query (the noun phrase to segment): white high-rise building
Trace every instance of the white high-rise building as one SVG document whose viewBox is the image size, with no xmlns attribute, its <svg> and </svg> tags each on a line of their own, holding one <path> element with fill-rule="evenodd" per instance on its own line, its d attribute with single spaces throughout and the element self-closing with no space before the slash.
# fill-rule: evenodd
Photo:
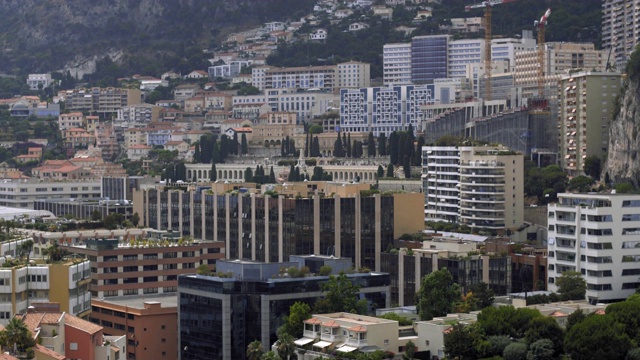
<svg viewBox="0 0 640 360">
<path fill-rule="evenodd" d="M 602 43 L 603 49 L 611 50 L 611 54 L 610 63 L 615 65 L 619 71 L 623 71 L 630 55 L 639 43 L 640 37 L 640 0 L 602 0 Z"/>
<path fill-rule="evenodd" d="M 456 40 L 448 42 L 448 75 L 450 78 L 463 77 L 467 76 L 468 64 L 477 64 L 482 63 L 485 59 L 485 39 L 464 39 L 462 40 Z"/>
<path fill-rule="evenodd" d="M 457 223 L 475 229 L 497 231 L 516 228 L 523 224 L 524 212 L 522 201 L 524 194 L 524 159 L 522 154 L 517 154 L 502 147 L 488 146 L 484 147 L 460 146 L 424 146 L 422 150 L 422 171 L 423 191 L 425 195 L 425 220 Z"/>
<path fill-rule="evenodd" d="M 397 43 L 393 44 L 385 44 L 383 48 L 383 81 L 384 85 L 407 85 L 411 84 L 411 43 Z"/>
<path fill-rule="evenodd" d="M 492 61 L 508 60 L 510 68 L 515 66 L 515 52 L 536 50 L 536 40 L 533 38 L 532 31 L 528 30 L 524 30 L 521 38 L 511 38 L 493 39 L 491 42 L 491 57 Z"/>
<path fill-rule="evenodd" d="M 581 273 L 587 284 L 586 298 L 592 303 L 606 303 L 620 301 L 633 294 L 640 285 L 640 195 L 618 194 L 559 194 L 558 203 L 548 205 L 548 290 L 557 291 L 557 280 L 564 272 L 573 271 Z"/>
</svg>

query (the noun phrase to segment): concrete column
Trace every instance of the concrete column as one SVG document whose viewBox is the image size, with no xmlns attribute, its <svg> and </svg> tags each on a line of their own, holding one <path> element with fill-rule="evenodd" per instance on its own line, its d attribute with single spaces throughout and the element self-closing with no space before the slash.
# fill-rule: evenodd
<svg viewBox="0 0 640 360">
<path fill-rule="evenodd" d="M 194 215 L 192 212 L 190 217 L 189 224 L 189 231 L 192 237 L 196 238 L 195 230 Z M 193 191 L 189 191 L 190 195 L 189 199 L 190 203 L 190 208 L 193 213 L 194 210 L 194 196 L 195 192 Z"/>
<path fill-rule="evenodd" d="M 336 194 L 334 196 L 334 212 L 335 230 L 334 234 L 335 254 L 336 257 L 341 257 L 341 223 L 340 215 L 341 217 L 340 204 L 340 196 Z"/>
<path fill-rule="evenodd" d="M 171 197 L 172 191 L 168 191 L 166 192 L 167 198 L 167 229 L 175 230 L 177 230 L 172 228 L 172 195 Z"/>
<path fill-rule="evenodd" d="M 283 262 L 284 255 L 283 242 L 283 197 L 281 194 L 278 198 L 278 262 Z"/>
<path fill-rule="evenodd" d="M 225 194 L 225 219 L 226 235 L 225 233 L 226 239 L 226 254 L 227 254 L 226 258 L 230 260 L 230 252 L 231 254 L 230 247 L 231 247 L 230 240 L 230 196 L 227 192 L 227 194 Z"/>
<path fill-rule="evenodd" d="M 141 190 L 143 191 L 144 201 L 144 212 L 143 216 L 144 216 L 143 222 L 145 227 L 149 227 L 149 191 L 147 190 Z M 159 209 L 157 209 L 158 211 L 159 213 Z"/>
<path fill-rule="evenodd" d="M 255 194 L 251 194 L 251 249 L 252 253 L 251 255 L 251 259 L 255 261 L 256 259 L 256 240 L 255 242 L 256 234 L 256 211 L 255 207 L 256 205 L 256 201 Z"/>
<path fill-rule="evenodd" d="M 489 284 L 489 274 L 490 266 L 489 261 L 490 257 L 488 255 L 485 255 L 481 256 L 483 268 L 482 271 L 482 281 L 487 284 Z"/>
<path fill-rule="evenodd" d="M 180 236 L 181 237 L 182 237 L 183 231 L 183 194 L 180 192 L 178 192 L 178 229 Z"/>
<path fill-rule="evenodd" d="M 270 247 L 269 216 L 269 204 L 270 196 L 266 196 L 264 197 L 265 209 L 264 215 L 265 217 L 264 221 L 265 225 L 264 229 L 265 239 L 264 251 L 265 257 L 265 261 L 266 263 L 270 263 Z"/>
<path fill-rule="evenodd" d="M 375 208 L 374 230 L 375 252 L 375 271 L 380 272 L 381 270 L 381 255 L 382 251 L 381 236 L 381 218 L 382 214 L 381 203 L 381 194 L 374 194 Z"/>
<path fill-rule="evenodd" d="M 238 193 L 237 197 L 238 207 L 237 213 L 238 225 L 238 258 L 243 259 L 244 240 L 243 231 L 243 209 L 242 194 Z"/>
<path fill-rule="evenodd" d="M 355 254 L 355 268 L 357 269 L 362 266 L 362 244 L 361 235 L 362 231 L 361 226 L 361 196 L 359 192 L 355 196 Z"/>
<path fill-rule="evenodd" d="M 321 254 L 320 243 L 320 197 L 317 193 L 313 196 L 314 204 L 314 254 Z"/>
<path fill-rule="evenodd" d="M 404 306 L 405 279 L 404 278 L 404 258 L 405 250 L 399 250 L 398 253 L 398 302 L 399 306 Z"/>
<path fill-rule="evenodd" d="M 201 215 L 201 239 L 206 241 L 206 197 L 204 193 L 205 192 L 201 193 L 201 205 L 200 203 L 202 217 Z"/>
</svg>

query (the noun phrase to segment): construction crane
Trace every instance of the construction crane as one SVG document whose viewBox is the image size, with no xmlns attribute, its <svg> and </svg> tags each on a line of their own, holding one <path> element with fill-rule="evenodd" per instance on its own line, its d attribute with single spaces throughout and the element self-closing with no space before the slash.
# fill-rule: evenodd
<svg viewBox="0 0 640 360">
<path fill-rule="evenodd" d="M 470 11 L 474 9 L 483 8 L 485 9 L 484 21 L 485 33 L 485 86 L 486 92 L 485 96 L 486 100 L 491 100 L 492 96 L 491 79 L 491 47 L 492 33 L 491 20 L 492 14 L 491 10 L 493 6 L 513 2 L 518 0 L 488 0 L 478 4 L 470 5 L 465 7 L 465 11 Z"/>
<path fill-rule="evenodd" d="M 538 91 L 539 97 L 543 98 L 544 82 L 544 55 L 545 33 L 545 28 L 548 22 L 548 19 L 551 14 L 551 10 L 549 7 L 540 19 L 534 21 L 534 25 L 538 31 L 538 66 L 539 64 L 538 73 Z"/>
</svg>

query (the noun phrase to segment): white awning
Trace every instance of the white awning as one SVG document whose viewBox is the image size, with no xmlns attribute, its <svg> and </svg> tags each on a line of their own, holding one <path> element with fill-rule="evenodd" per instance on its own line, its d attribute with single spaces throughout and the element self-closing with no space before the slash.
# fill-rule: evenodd
<svg viewBox="0 0 640 360">
<path fill-rule="evenodd" d="M 357 349 L 356 347 L 346 346 L 346 345 L 337 349 L 338 351 L 346 353 L 351 352 Z"/>
<path fill-rule="evenodd" d="M 323 348 L 327 347 L 332 344 L 331 342 L 321 341 L 318 342 L 314 344 L 313 343 L 313 347 Z"/>
<path fill-rule="evenodd" d="M 302 339 L 295 340 L 294 343 L 299 346 L 303 346 L 309 343 L 314 341 L 314 339 L 306 338 L 300 338 Z"/>
</svg>

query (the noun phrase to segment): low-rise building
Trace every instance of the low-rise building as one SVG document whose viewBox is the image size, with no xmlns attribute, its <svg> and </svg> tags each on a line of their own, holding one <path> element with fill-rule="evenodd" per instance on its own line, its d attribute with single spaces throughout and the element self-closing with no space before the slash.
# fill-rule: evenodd
<svg viewBox="0 0 640 360">
<path fill-rule="evenodd" d="M 80 112 L 70 112 L 72 113 L 60 114 L 58 117 L 58 126 L 61 131 L 64 131 L 73 128 L 80 128 L 84 126 L 84 115 Z"/>
<path fill-rule="evenodd" d="M 32 175 L 40 179 L 59 180 L 77 180 L 94 178 L 93 176 L 88 168 L 76 165 L 69 161 L 63 160 L 46 160 L 43 165 L 32 169 Z"/>
<path fill-rule="evenodd" d="M 138 145 L 129 146 L 127 149 L 127 158 L 133 161 L 138 161 L 144 158 L 148 157 L 149 153 L 153 148 L 154 147 L 146 145 L 140 144 L 136 144 Z"/>
<path fill-rule="evenodd" d="M 4 206 L 27 209 L 34 209 L 34 200 L 43 199 L 95 198 L 100 197 L 100 183 L 99 179 L 62 180 L 64 181 L 36 179 L 5 179 L 0 186 L 0 206 Z"/>
<path fill-rule="evenodd" d="M 70 128 L 64 131 L 64 137 L 65 145 L 70 148 L 82 147 L 86 148 L 91 145 L 96 145 L 96 137 L 92 134 L 82 128 Z"/>
<path fill-rule="evenodd" d="M 125 336 L 128 340 L 127 353 L 122 359 L 178 359 L 178 340 L 177 297 L 174 293 L 170 295 L 146 296 L 142 298 L 138 296 L 128 296 L 113 298 L 93 299 L 91 320 L 95 323 L 103 326 L 104 335 Z"/>
<path fill-rule="evenodd" d="M 27 80 L 27 84 L 30 90 L 34 91 L 41 90 L 48 87 L 53 84 L 53 80 L 51 74 L 45 73 L 47 74 L 29 74 Z"/>
<path fill-rule="evenodd" d="M 27 154 L 21 155 L 16 156 L 16 161 L 19 163 L 25 163 L 33 161 L 40 162 L 42 158 L 43 152 L 43 148 L 41 147 L 29 147 L 28 150 Z"/>
</svg>

